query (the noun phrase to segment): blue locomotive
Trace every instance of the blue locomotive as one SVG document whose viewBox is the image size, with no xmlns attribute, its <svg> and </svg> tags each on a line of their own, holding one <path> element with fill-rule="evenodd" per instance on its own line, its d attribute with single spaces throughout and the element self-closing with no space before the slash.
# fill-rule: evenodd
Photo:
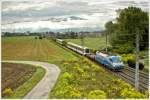
<svg viewBox="0 0 150 100">
<path fill-rule="evenodd" d="M 121 62 L 121 57 L 119 56 L 113 56 L 105 54 L 100 52 L 96 52 L 95 59 L 97 61 L 106 67 L 112 70 L 117 71 L 122 70 L 124 67 L 124 65 L 122 61 Z"/>
</svg>

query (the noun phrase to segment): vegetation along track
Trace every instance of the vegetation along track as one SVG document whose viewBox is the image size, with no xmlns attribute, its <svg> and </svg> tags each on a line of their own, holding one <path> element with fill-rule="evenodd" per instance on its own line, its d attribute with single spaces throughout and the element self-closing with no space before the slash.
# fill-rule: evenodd
<svg viewBox="0 0 150 100">
<path fill-rule="evenodd" d="M 129 67 L 125 67 L 125 69 L 121 71 L 117 72 L 116 72 L 109 70 L 103 66 L 104 68 L 113 74 L 121 78 L 125 81 L 134 86 L 135 82 L 135 69 Z M 148 81 L 149 83 L 148 79 L 149 81 L 148 74 L 141 71 L 140 70 L 139 77 L 140 75 L 139 80 L 139 89 L 142 93 L 144 90 L 148 90 Z M 94 60 L 95 56 L 94 54 L 90 55 L 87 55 L 86 57 L 100 65 L 97 61 Z M 80 55 L 82 55 L 81 53 Z"/>
</svg>

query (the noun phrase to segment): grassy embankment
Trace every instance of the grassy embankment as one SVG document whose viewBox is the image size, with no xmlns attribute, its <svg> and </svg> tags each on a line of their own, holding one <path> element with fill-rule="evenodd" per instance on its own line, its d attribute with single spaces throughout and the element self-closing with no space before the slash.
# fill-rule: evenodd
<svg viewBox="0 0 150 100">
<path fill-rule="evenodd" d="M 56 85 L 50 94 L 50 98 L 136 98 L 144 98 L 148 96 L 141 94 L 137 92 L 128 84 L 111 74 L 106 71 L 102 68 L 97 65 L 86 59 L 82 59 L 65 50 L 56 45 L 55 43 L 49 40 L 45 39 L 40 40 L 38 39 L 34 39 L 34 37 L 15 37 L 11 38 L 3 38 L 2 41 L 2 59 L 6 59 L 6 60 L 10 59 L 17 60 L 32 60 L 45 61 L 51 63 L 53 63 L 59 66 L 61 70 L 61 73 Z"/>
<path fill-rule="evenodd" d="M 8 63 L 4 62 L 6 63 L 2 63 L 2 98 L 22 98 L 39 82 L 45 74 L 45 69 L 44 69 L 40 67 L 36 67 L 31 65 L 25 64 L 20 64 Z"/>
</svg>

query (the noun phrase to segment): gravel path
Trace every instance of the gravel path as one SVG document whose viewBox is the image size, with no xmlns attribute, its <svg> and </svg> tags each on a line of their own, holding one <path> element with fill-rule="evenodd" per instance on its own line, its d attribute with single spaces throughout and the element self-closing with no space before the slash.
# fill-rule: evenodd
<svg viewBox="0 0 150 100">
<path fill-rule="evenodd" d="M 47 71 L 46 72 L 44 76 L 40 81 L 24 98 L 25 99 L 47 99 L 50 92 L 55 84 L 60 73 L 60 69 L 55 65 L 54 64 L 50 64 L 46 62 L 30 61 L 2 61 L 5 62 L 18 63 L 29 64 L 42 67 L 43 68 Z"/>
</svg>

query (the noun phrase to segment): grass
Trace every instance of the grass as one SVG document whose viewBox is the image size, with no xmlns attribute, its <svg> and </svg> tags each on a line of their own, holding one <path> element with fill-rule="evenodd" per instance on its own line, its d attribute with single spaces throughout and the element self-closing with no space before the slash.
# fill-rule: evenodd
<svg viewBox="0 0 150 100">
<path fill-rule="evenodd" d="M 98 49 L 96 50 L 104 48 L 106 44 L 105 40 L 106 42 L 105 37 L 93 38 L 87 37 L 85 38 L 84 39 L 84 45 L 88 47 L 94 49 Z M 80 45 L 81 44 L 81 40 L 79 39 L 66 39 L 66 41 L 72 42 Z M 110 45 L 108 42 L 108 47 Z"/>
<path fill-rule="evenodd" d="M 15 99 L 22 98 L 31 90 L 32 90 L 35 85 L 40 81 L 45 74 L 45 69 L 44 69 L 40 67 L 36 67 L 36 71 L 31 78 L 22 85 L 18 87 L 10 97 L 6 97 L 6 98 L 10 98 L 13 99 L 11 98 Z"/>
<path fill-rule="evenodd" d="M 98 68 L 98 72 L 92 67 L 97 65 L 93 65 L 95 64 L 91 62 L 88 65 L 89 60 L 85 62 L 84 62 L 83 58 L 81 58 L 71 51 L 55 44 L 53 41 L 45 39 L 40 40 L 38 39 L 34 39 L 34 37 L 14 37 L 12 38 L 2 38 L 2 59 L 5 60 L 33 60 L 44 61 L 55 64 L 59 66 L 61 70 L 61 73 L 57 83 L 54 88 L 51 92 L 49 98 L 88 98 L 88 94 L 94 90 L 97 89 L 104 91 L 107 96 L 106 98 L 112 97 L 113 98 L 119 98 L 120 94 L 118 97 L 117 92 L 115 95 L 114 92 L 113 87 L 110 86 L 111 85 L 113 85 L 112 83 L 113 81 L 111 80 L 115 79 L 117 80 L 118 78 L 111 74 L 105 71 L 101 67 L 97 66 L 96 68 Z M 116 87 L 116 89 L 119 88 L 120 90 L 121 86 L 119 82 Z M 140 94 L 138 96 L 142 97 L 144 96 Z M 108 90 L 111 88 L 112 92 Z M 106 87 L 108 85 L 111 87 Z M 125 96 L 129 98 L 131 97 L 127 96 Z M 68 64 L 66 66 L 65 62 L 66 63 Z M 115 85 L 115 81 L 114 81 L 114 86 Z M 132 97 L 133 99 L 133 95 L 131 95 Z M 136 93 L 138 92 L 133 91 Z M 79 72 L 84 72 L 82 73 Z"/>
</svg>

